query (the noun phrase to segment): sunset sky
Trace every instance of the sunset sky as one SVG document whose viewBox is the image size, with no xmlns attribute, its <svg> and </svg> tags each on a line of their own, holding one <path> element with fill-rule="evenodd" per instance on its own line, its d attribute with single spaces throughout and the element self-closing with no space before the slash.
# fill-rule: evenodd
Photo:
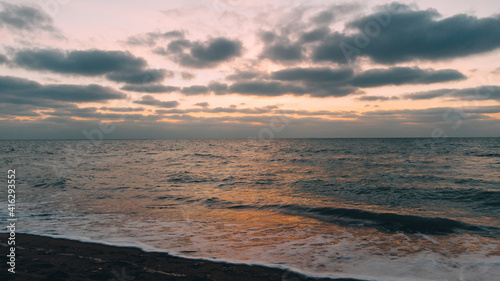
<svg viewBox="0 0 500 281">
<path fill-rule="evenodd" d="M 361 137 L 500 136 L 500 4 L 496 1 L 362 1 L 269 1 L 211 0 L 155 1 L 40 0 L 36 1 L 0 1 L 0 139 L 84 139 L 89 136 L 109 139 L 136 138 Z"/>
</svg>

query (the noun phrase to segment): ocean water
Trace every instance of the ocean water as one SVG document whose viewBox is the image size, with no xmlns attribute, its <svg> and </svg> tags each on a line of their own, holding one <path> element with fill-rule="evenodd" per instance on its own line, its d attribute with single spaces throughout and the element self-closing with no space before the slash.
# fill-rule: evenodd
<svg viewBox="0 0 500 281">
<path fill-rule="evenodd" d="M 6 176 L 8 169 L 16 169 L 18 184 L 16 189 L 18 232 L 73 238 L 116 245 L 134 245 L 149 251 L 162 251 L 182 256 L 286 268 L 313 276 L 348 277 L 366 280 L 500 280 L 500 138 L 449 138 L 445 139 L 364 139 L 186 140 L 35 141 L 0 141 L 0 162 Z M 6 187 L 1 191 L 1 219 L 7 221 Z"/>
</svg>

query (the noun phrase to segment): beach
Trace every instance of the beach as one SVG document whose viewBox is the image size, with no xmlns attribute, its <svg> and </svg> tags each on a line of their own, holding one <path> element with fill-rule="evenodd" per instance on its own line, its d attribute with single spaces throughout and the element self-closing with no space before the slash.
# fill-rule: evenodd
<svg viewBox="0 0 500 281">
<path fill-rule="evenodd" d="M 17 234 L 17 249 L 16 270 L 14 274 L 2 268 L 0 275 L 0 280 L 119 280 L 209 280 L 232 281 L 243 280 L 247 281 L 258 280 L 336 280 L 340 281 L 353 279 L 325 279 L 310 278 L 287 271 L 259 266 L 253 266 L 175 257 L 164 253 L 148 253 L 136 248 L 107 246 L 102 244 L 84 243 L 66 239 L 59 239 L 27 234 Z M 7 238 L 7 234 L 2 232 L 0 248 L 2 253 L 7 253 L 7 244 L 3 243 Z M 4 262 L 1 267 L 5 267 Z"/>
</svg>

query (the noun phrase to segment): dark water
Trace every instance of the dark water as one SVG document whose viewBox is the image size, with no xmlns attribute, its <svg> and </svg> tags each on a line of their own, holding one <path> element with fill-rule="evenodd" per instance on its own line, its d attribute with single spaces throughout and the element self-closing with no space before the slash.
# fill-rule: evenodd
<svg viewBox="0 0 500 281">
<path fill-rule="evenodd" d="M 19 228 L 26 232 L 94 240 L 120 245 L 136 245 L 148 250 L 163 250 L 181 255 L 270 265 L 293 269 L 320 276 L 347 277 L 375 280 L 500 280 L 500 138 L 479 138 L 473 139 L 280 139 L 268 141 L 246 140 L 161 140 L 139 141 L 0 141 L 0 159 L 4 169 L 16 169 L 20 181 L 18 189 Z"/>
</svg>

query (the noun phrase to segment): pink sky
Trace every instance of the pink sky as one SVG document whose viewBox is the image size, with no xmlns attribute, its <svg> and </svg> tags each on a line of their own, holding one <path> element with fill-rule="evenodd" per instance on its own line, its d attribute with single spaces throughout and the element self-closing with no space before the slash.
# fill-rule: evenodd
<svg viewBox="0 0 500 281">
<path fill-rule="evenodd" d="M 277 116 L 287 118 L 285 129 L 276 133 L 276 137 L 429 137 L 436 128 L 443 129 L 447 136 L 500 136 L 500 55 L 500 41 L 492 36 L 500 31 L 500 4 L 493 1 L 401 1 L 397 4 L 383 1 L 358 2 L 298 1 L 232 1 L 98 1 L 4 1 L 0 6 L 0 78 L 0 138 L 85 138 L 81 131 L 97 128 L 100 123 L 113 123 L 119 129 L 105 137 L 133 138 L 236 137 L 255 136 Z M 148 75 L 152 69 L 158 69 L 165 75 L 157 81 L 132 81 L 131 75 Z M 123 57 L 124 63 L 98 66 L 100 61 Z M 345 45 L 356 52 L 351 61 L 347 61 Z M 355 45 L 360 35 L 370 39 L 366 45 Z M 174 90 L 152 92 L 153 86 L 170 87 Z M 234 78 L 234 73 L 254 73 L 253 77 Z M 377 15 L 390 14 L 387 22 L 377 21 Z M 26 81 L 36 82 L 39 86 L 23 87 Z M 104 57 L 86 66 L 93 56 Z M 98 85 L 103 92 L 95 91 L 87 85 Z M 130 110 L 125 116 L 124 107 Z"/>
</svg>

